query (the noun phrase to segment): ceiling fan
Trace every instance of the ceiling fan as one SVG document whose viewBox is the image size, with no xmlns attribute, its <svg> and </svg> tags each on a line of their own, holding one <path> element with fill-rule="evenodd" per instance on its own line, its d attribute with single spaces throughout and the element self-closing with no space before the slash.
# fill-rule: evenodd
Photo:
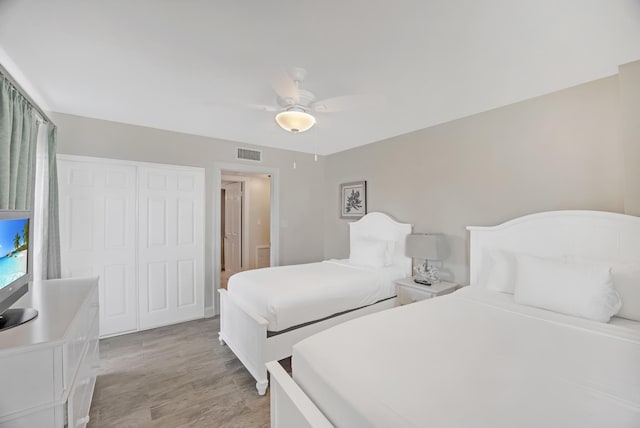
<svg viewBox="0 0 640 428">
<path fill-rule="evenodd" d="M 376 97 L 364 95 L 349 95 L 317 100 L 315 94 L 300 87 L 307 74 L 306 69 L 299 67 L 294 67 L 289 74 L 283 70 L 277 71 L 272 80 L 272 87 L 276 94 L 276 105 L 266 105 L 250 104 L 251 108 L 272 112 L 278 112 L 274 118 L 281 128 L 292 133 L 299 133 L 307 131 L 315 125 L 316 120 L 312 113 L 330 113 L 356 109 L 370 106 L 378 101 Z"/>
</svg>

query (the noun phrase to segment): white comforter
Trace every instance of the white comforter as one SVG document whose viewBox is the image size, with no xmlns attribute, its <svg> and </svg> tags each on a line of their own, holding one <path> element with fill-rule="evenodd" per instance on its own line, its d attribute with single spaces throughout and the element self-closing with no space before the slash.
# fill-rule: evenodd
<svg viewBox="0 0 640 428">
<path fill-rule="evenodd" d="M 295 380 L 328 418 L 338 427 L 510 427 L 599 427 L 640 427 L 640 323 L 632 322 L 605 324 L 579 319 L 513 303 L 512 298 L 477 287 L 469 287 L 453 294 L 366 316 L 319 333 L 295 345 L 293 352 L 293 375 Z"/>
<path fill-rule="evenodd" d="M 330 260 L 324 262 L 259 269 L 242 272 L 234 275 L 229 279 L 228 292 L 234 298 L 239 300 L 253 312 L 268 321 L 268 330 L 276 332 L 305 323 L 322 319 L 338 313 L 362 307 L 396 295 L 393 281 L 404 276 L 404 272 L 395 267 L 370 268 L 351 265 L 347 260 Z"/>
</svg>

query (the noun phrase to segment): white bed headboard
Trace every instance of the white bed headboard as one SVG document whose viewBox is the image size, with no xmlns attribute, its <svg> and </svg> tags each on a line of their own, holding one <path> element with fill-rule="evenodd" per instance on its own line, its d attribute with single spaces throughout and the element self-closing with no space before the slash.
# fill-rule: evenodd
<svg viewBox="0 0 640 428">
<path fill-rule="evenodd" d="M 412 260 L 405 255 L 405 246 L 406 236 L 412 232 L 412 225 L 405 223 L 399 223 L 387 215 L 380 212 L 373 212 L 366 215 L 357 221 L 349 224 L 350 228 L 350 242 L 353 243 L 360 239 L 371 239 L 371 238 L 395 242 L 394 247 L 394 251 L 393 264 L 406 272 L 407 276 L 411 274 L 412 264 Z"/>
<path fill-rule="evenodd" d="M 626 261 L 631 259 L 640 260 L 640 217 L 600 211 L 553 211 L 523 216 L 494 227 L 466 227 L 470 232 L 470 285 L 477 284 L 482 267 L 484 249 L 499 249 L 545 257 L 577 257 L 591 260 L 614 261 Z"/>
</svg>

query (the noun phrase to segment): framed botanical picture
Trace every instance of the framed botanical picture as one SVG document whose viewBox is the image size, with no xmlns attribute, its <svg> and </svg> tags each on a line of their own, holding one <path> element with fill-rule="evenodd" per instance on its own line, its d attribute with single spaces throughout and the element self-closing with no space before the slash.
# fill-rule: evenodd
<svg viewBox="0 0 640 428">
<path fill-rule="evenodd" d="M 349 219 L 359 218 L 363 216 L 367 213 L 366 192 L 366 181 L 360 181 L 356 182 L 344 183 L 340 185 L 340 205 L 341 209 L 340 218 Z"/>
</svg>

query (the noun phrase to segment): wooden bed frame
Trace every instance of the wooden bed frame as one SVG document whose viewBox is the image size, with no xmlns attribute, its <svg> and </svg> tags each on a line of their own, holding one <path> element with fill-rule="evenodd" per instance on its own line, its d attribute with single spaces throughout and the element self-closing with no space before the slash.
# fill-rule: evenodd
<svg viewBox="0 0 640 428">
<path fill-rule="evenodd" d="M 269 384 L 266 363 L 273 360 L 279 360 L 290 356 L 294 344 L 311 335 L 351 319 L 397 306 L 397 298 L 388 299 L 369 306 L 273 336 L 267 338 L 267 329 L 268 321 L 248 308 L 242 301 L 223 289 L 219 289 L 221 310 L 219 339 L 221 344 L 227 344 L 256 380 L 256 387 L 260 395 L 264 395 Z M 350 241 L 355 242 L 360 239 L 375 238 L 395 242 L 392 263 L 410 275 L 412 260 L 405 255 L 405 240 L 407 235 L 411 233 L 412 225 L 397 222 L 383 213 L 373 212 L 350 224 Z"/>
<path fill-rule="evenodd" d="M 640 218 L 622 214 L 594 211 L 554 211 L 524 216 L 493 227 L 468 227 L 470 234 L 470 285 L 477 285 L 479 273 L 482 269 L 484 250 L 494 248 L 533 255 L 551 257 L 563 257 L 568 256 L 593 260 L 621 260 L 640 259 L 640 246 L 637 241 L 640 236 Z M 271 377 L 272 388 L 271 395 L 271 427 L 283 428 L 296 427 L 324 428 L 333 426 L 313 402 L 276 360 L 266 364 Z"/>
</svg>

